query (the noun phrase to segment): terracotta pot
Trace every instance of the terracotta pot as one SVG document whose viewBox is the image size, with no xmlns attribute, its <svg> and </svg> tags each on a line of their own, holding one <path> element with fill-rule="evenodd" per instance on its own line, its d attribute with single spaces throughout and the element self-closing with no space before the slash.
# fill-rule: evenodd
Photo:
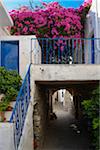
<svg viewBox="0 0 100 150">
<path fill-rule="evenodd" d="M 13 107 L 12 106 L 8 106 L 6 110 L 7 111 L 12 111 L 13 109 Z"/>
</svg>

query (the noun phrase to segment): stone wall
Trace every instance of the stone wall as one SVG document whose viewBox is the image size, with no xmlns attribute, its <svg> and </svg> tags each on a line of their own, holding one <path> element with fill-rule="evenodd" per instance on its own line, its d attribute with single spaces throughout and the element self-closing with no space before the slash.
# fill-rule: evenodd
<svg viewBox="0 0 100 150">
<path fill-rule="evenodd" d="M 34 103 L 35 101 L 34 105 L 33 118 L 33 122 L 34 138 L 34 149 L 39 150 L 37 149 L 41 149 L 44 139 L 46 129 L 47 125 L 48 111 L 48 103 L 47 99 L 48 101 L 47 95 L 48 93 L 45 88 L 42 87 L 42 88 L 37 85 L 36 86 L 34 98 Z"/>
</svg>

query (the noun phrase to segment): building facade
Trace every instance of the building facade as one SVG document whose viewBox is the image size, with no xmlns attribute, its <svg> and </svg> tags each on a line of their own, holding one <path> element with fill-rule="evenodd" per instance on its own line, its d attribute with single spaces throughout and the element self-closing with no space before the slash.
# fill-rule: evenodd
<svg viewBox="0 0 100 150">
<path fill-rule="evenodd" d="M 85 54 L 82 55 L 83 49 L 81 48 L 82 40 L 80 43 L 78 48 L 77 46 L 76 52 L 80 51 L 78 56 L 79 60 L 72 64 L 64 63 L 66 64 L 60 64 L 58 58 L 58 64 L 49 63 L 48 58 L 48 53 L 46 53 L 46 60 L 45 65 L 42 61 L 43 53 L 45 49 L 45 39 L 44 41 L 44 46 L 42 47 L 38 41 L 35 36 L 5 36 L 10 33 L 6 32 L 5 26 L 11 26 L 13 25 L 12 21 L 5 8 L 2 2 L 0 0 L 0 14 L 2 14 L 2 17 L 0 21 L 0 66 L 4 66 L 8 69 L 17 70 L 24 80 L 23 84 L 19 93 L 20 93 L 17 99 L 16 106 L 13 113 L 14 118 L 16 121 L 12 120 L 12 122 L 4 123 L 0 126 L 0 150 L 28 150 L 33 150 L 34 142 L 34 138 L 41 146 L 41 142 L 44 137 L 44 129 L 46 129 L 46 121 L 49 112 L 49 108 L 50 104 L 49 99 L 51 100 L 51 96 L 53 96 L 48 93 L 62 89 L 66 89 L 67 88 L 72 91 L 74 98 L 74 102 L 76 100 L 77 108 L 80 101 L 80 94 L 82 98 L 88 95 L 89 90 L 94 87 L 96 81 L 100 80 L 100 65 L 95 65 L 100 63 L 100 51 L 99 47 L 100 42 L 99 41 L 100 33 L 99 29 L 100 25 L 100 20 L 99 22 L 100 14 L 97 8 L 100 4 L 99 0 L 97 5 L 94 0 L 91 8 L 86 20 L 86 24 L 85 35 L 86 39 L 84 39 L 85 44 L 84 46 Z M 26 105 L 27 100 L 29 100 L 29 103 L 27 107 L 22 107 Z M 58 94 L 64 98 L 62 91 Z M 48 45 L 48 52 L 52 47 L 52 43 L 50 48 Z M 84 55 L 85 61 L 81 61 Z M 28 68 L 29 67 L 28 74 L 26 74 Z M 27 78 L 24 79 L 25 73 Z M 19 128 L 22 126 L 23 130 Z M 59 58 L 60 55 L 56 57 Z M 73 53 L 72 55 L 74 60 Z M 52 42 L 50 41 L 48 44 Z M 75 59 L 77 59 L 76 55 Z M 70 47 L 73 48 L 73 46 Z"/>
<path fill-rule="evenodd" d="M 90 63 L 95 64 L 100 64 L 100 8 L 99 10 L 100 6 L 100 1 L 98 0 L 93 0 L 92 5 L 88 14 L 87 13 L 85 28 L 85 38 L 87 38 L 85 41 L 86 57 L 85 56 L 86 60 L 86 63 L 92 62 Z M 90 40 L 88 40 L 88 39 L 92 39 Z"/>
</svg>

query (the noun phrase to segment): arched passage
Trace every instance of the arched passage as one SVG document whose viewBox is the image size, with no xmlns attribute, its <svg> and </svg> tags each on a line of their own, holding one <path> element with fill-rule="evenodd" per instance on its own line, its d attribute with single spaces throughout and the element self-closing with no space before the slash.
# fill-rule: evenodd
<svg viewBox="0 0 100 150">
<path fill-rule="evenodd" d="M 75 108 L 73 100 L 73 96 L 68 90 L 64 89 L 60 89 L 56 91 L 52 94 L 51 101 L 52 99 L 51 104 L 52 108 L 51 109 L 51 113 L 58 113 L 61 111 L 59 110 L 64 110 L 73 115 L 74 115 L 75 111 Z"/>
<path fill-rule="evenodd" d="M 78 133 L 79 132 L 74 132 L 75 125 L 78 125 L 82 117 L 82 112 L 81 107 L 80 105 L 82 100 L 87 98 L 87 100 L 90 96 L 91 91 L 97 86 L 98 82 L 94 81 L 89 81 L 81 82 L 83 81 L 65 82 L 43 82 L 37 81 L 36 83 L 34 99 L 35 101 L 33 116 L 34 131 L 35 143 L 35 149 L 42 150 L 40 149 L 47 150 L 56 150 L 56 148 L 60 147 L 60 149 L 58 150 L 63 150 L 62 148 L 66 147 L 65 148 L 64 150 L 71 149 L 75 148 L 75 145 L 77 150 L 83 149 L 88 149 L 88 144 L 87 136 L 84 131 L 84 130 L 78 129 L 77 131 L 81 131 Z M 50 120 L 50 116 L 53 111 L 52 106 L 52 96 L 55 92 L 59 90 L 60 89 L 65 89 L 73 96 L 73 100 L 75 109 L 74 121 L 73 118 L 67 118 L 69 117 L 66 112 L 66 111 L 62 114 L 64 115 L 59 121 L 59 118 L 53 120 Z M 51 147 L 49 146 L 55 146 L 53 147 L 49 148 Z M 55 142 L 56 140 L 57 142 L 57 143 Z M 49 136 L 49 140 L 48 138 Z M 58 142 L 57 140 L 58 138 Z M 71 143 L 70 141 L 71 139 Z M 44 148 L 43 146 L 44 144 Z"/>
</svg>

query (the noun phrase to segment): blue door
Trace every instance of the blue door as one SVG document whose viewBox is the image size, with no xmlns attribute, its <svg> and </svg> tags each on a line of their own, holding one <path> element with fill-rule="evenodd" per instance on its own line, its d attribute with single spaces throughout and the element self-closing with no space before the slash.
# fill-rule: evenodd
<svg viewBox="0 0 100 150">
<path fill-rule="evenodd" d="M 1 44 L 1 66 L 4 66 L 6 69 L 11 70 L 16 70 L 18 73 L 19 69 L 19 42 L 17 41 L 2 41 Z"/>
</svg>

